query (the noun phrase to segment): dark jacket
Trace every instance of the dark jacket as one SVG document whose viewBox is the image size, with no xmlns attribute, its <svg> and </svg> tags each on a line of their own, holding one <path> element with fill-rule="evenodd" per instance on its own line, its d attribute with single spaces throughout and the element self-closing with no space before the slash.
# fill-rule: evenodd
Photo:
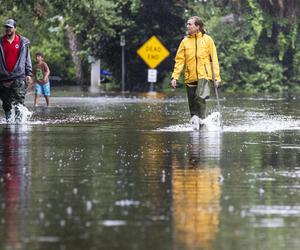
<svg viewBox="0 0 300 250">
<path fill-rule="evenodd" d="M 4 59 L 3 41 L 3 37 L 0 38 L 0 81 L 3 81 L 13 79 L 24 78 L 27 76 L 31 76 L 32 74 L 32 66 L 29 49 L 29 45 L 30 43 L 28 39 L 19 35 L 20 37 L 20 46 L 19 55 L 15 66 L 12 72 L 10 73 L 7 72 L 5 58 Z"/>
</svg>

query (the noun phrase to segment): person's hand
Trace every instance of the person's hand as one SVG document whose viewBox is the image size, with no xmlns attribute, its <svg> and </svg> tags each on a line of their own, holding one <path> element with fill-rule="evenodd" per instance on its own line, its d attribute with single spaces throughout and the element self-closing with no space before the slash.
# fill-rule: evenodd
<svg viewBox="0 0 300 250">
<path fill-rule="evenodd" d="M 32 83 L 32 79 L 31 76 L 26 76 L 25 80 L 25 84 L 26 88 L 30 87 Z"/>
<path fill-rule="evenodd" d="M 27 85 L 31 84 L 32 83 L 32 79 L 31 76 L 26 76 L 26 79 L 25 80 Z"/>
<path fill-rule="evenodd" d="M 215 80 L 215 86 L 216 88 L 220 88 L 221 86 L 221 80 L 217 80 L 216 82 Z"/>
<path fill-rule="evenodd" d="M 177 85 L 177 80 L 176 79 L 172 79 L 171 82 L 171 86 L 175 89 Z"/>
</svg>

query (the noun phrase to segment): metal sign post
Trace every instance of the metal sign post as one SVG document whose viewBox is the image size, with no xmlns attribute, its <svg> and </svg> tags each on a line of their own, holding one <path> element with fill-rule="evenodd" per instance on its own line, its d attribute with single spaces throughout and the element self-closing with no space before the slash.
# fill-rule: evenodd
<svg viewBox="0 0 300 250">
<path fill-rule="evenodd" d="M 120 37 L 120 45 L 122 48 L 122 89 L 121 87 L 123 93 L 125 90 L 125 49 L 124 51 L 125 47 L 125 37 L 126 36 L 122 35 Z"/>
</svg>

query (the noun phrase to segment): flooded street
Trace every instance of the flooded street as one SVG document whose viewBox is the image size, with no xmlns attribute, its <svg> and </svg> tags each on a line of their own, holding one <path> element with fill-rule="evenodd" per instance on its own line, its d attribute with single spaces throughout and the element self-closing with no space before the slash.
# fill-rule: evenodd
<svg viewBox="0 0 300 250">
<path fill-rule="evenodd" d="M 47 250 L 80 249 L 165 250 L 220 249 L 225 250 L 256 249 L 300 249 L 300 99 L 288 99 L 269 96 L 224 96 L 221 101 L 224 127 L 222 133 L 217 129 L 211 129 L 210 123 L 202 131 L 193 131 L 190 124 L 186 96 L 169 97 L 162 95 L 138 96 L 58 97 L 54 91 L 51 108 L 37 107 L 28 123 L 21 125 L 7 125 L 1 120 L 0 131 L 0 249 L 42 249 Z M 27 105 L 32 112 L 32 96 L 27 99 Z M 215 104 L 215 99 L 208 102 L 210 111 Z"/>
</svg>

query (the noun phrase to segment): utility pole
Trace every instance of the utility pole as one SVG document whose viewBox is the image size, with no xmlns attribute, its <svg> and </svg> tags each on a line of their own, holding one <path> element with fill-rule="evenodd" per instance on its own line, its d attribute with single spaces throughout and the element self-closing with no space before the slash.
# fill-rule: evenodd
<svg viewBox="0 0 300 250">
<path fill-rule="evenodd" d="M 122 35 L 120 37 L 120 45 L 122 48 L 122 92 L 125 92 L 125 37 L 126 36 Z"/>
</svg>

